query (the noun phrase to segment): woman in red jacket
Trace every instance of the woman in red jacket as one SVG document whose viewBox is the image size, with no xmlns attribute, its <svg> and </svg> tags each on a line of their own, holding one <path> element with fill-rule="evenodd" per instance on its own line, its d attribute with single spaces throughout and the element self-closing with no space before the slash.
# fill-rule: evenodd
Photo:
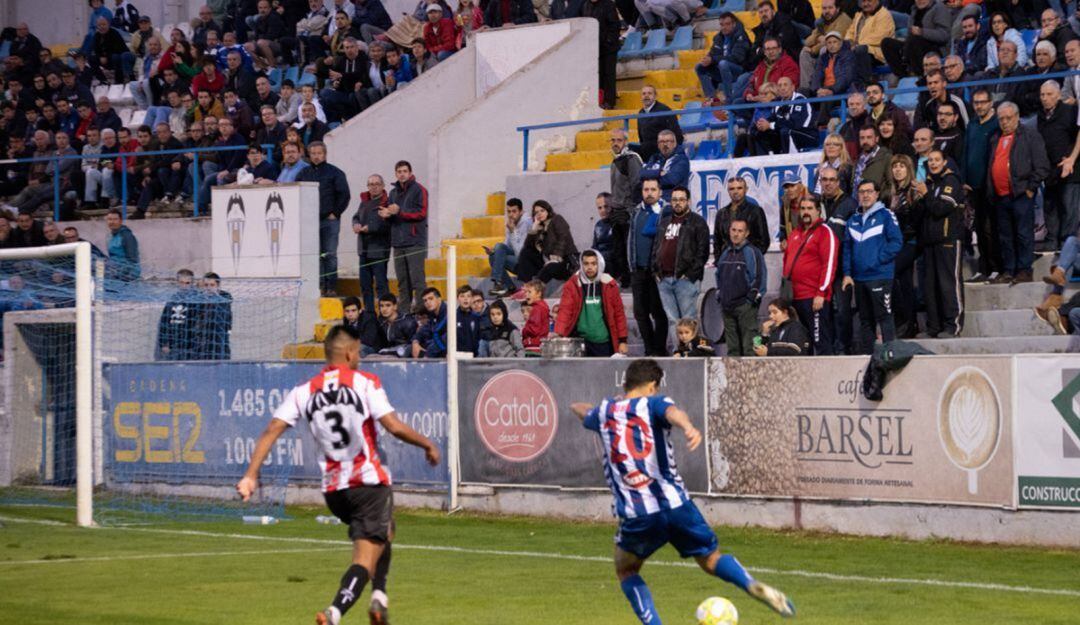
<svg viewBox="0 0 1080 625">
<path fill-rule="evenodd" d="M 627 355 L 627 323 L 618 282 L 605 272 L 603 256 L 591 248 L 581 254 L 581 269 L 568 280 L 564 286 L 555 325 L 555 334 L 562 337 L 579 336 L 585 340 L 585 355 L 589 357 L 610 357 L 616 352 Z"/>
</svg>

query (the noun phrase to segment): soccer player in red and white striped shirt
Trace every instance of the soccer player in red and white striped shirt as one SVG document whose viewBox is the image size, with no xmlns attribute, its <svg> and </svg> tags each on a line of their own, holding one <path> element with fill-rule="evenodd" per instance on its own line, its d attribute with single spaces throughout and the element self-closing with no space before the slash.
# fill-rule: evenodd
<svg viewBox="0 0 1080 625">
<path fill-rule="evenodd" d="M 341 586 L 330 606 L 315 616 L 317 625 L 338 625 L 343 615 L 359 598 L 367 582 L 374 574 L 372 607 L 369 613 L 373 625 L 386 621 L 385 577 L 388 572 L 393 531 L 391 477 L 389 469 L 381 463 L 376 442 L 376 420 L 391 434 L 403 441 L 424 449 L 429 464 L 437 465 L 440 453 L 435 444 L 398 419 L 377 376 L 355 369 L 360 360 L 360 340 L 346 327 L 338 326 L 330 331 L 324 343 L 327 365 L 314 378 L 290 391 L 260 437 L 245 475 L 235 487 L 245 502 L 256 489 L 260 467 L 279 436 L 302 419 L 306 421 L 323 457 L 319 463 L 322 470 L 322 490 L 329 510 L 349 527 L 349 535 L 353 543 L 353 562 L 341 580 Z M 382 593 L 382 602 L 377 600 L 376 593 Z"/>
</svg>

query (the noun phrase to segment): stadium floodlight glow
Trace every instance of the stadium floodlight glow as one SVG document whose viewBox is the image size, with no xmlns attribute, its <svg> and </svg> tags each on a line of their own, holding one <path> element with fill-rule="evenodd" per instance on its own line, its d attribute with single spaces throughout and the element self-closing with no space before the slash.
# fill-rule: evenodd
<svg viewBox="0 0 1080 625">
<path fill-rule="evenodd" d="M 76 521 L 79 526 L 93 526 L 93 431 L 92 411 L 93 393 L 92 378 L 93 374 L 91 316 L 93 293 L 91 277 L 91 244 L 87 242 L 75 242 L 48 246 L 13 249 L 0 249 L 0 261 L 37 260 L 45 258 L 75 257 L 75 326 L 76 428 Z"/>
</svg>

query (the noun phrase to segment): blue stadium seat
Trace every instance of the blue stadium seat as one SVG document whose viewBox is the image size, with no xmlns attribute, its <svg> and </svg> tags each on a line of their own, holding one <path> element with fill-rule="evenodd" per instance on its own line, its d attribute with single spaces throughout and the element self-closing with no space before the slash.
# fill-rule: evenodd
<svg viewBox="0 0 1080 625">
<path fill-rule="evenodd" d="M 875 66 L 872 72 L 876 75 L 885 76 L 891 74 L 892 72 L 891 68 L 887 65 Z"/>
<path fill-rule="evenodd" d="M 694 160 L 712 160 L 724 157 L 726 150 L 726 146 L 720 140 L 707 140 L 699 142 L 696 152 L 694 156 Z"/>
<path fill-rule="evenodd" d="M 1038 40 L 1040 30 L 1034 29 L 1020 31 L 1029 58 L 1033 58 L 1034 54 L 1034 48 Z"/>
<path fill-rule="evenodd" d="M 295 86 L 299 87 L 298 81 L 299 79 L 299 68 L 296 66 L 290 66 L 284 71 L 283 79 L 290 80 L 294 83 Z"/>
<path fill-rule="evenodd" d="M 747 8 L 744 0 L 714 0 L 710 7 L 706 13 L 706 17 L 717 17 L 725 12 L 734 12 L 743 11 Z"/>
<path fill-rule="evenodd" d="M 621 48 L 618 53 L 618 58 L 628 58 L 642 49 L 642 36 L 640 31 L 635 31 L 626 35 Z"/>
<path fill-rule="evenodd" d="M 671 43 L 659 49 L 652 52 L 651 56 L 657 56 L 667 54 L 673 54 L 678 51 L 683 50 L 689 50 L 693 48 L 693 25 L 688 25 L 677 28 L 672 38 Z"/>
<path fill-rule="evenodd" d="M 10 56 L 11 42 L 10 40 L 4 40 L 0 45 L 0 58 L 4 58 Z"/>
<path fill-rule="evenodd" d="M 909 15 L 905 13 L 894 11 L 889 11 L 892 16 L 898 36 L 899 36 L 899 31 L 907 32 L 909 25 Z"/>
<path fill-rule="evenodd" d="M 316 85 L 316 79 L 315 74 L 301 71 L 299 73 L 299 80 L 295 82 L 297 88 L 307 84 Z"/>
<path fill-rule="evenodd" d="M 283 72 L 279 67 L 275 67 L 270 69 L 267 76 L 271 84 L 275 89 L 279 88 L 283 78 Z"/>
<path fill-rule="evenodd" d="M 704 131 L 708 128 L 708 118 L 712 116 L 709 112 L 696 111 L 679 116 L 680 125 L 684 132 L 688 133 Z M 693 110 L 702 108 L 702 102 L 698 101 L 687 101 L 684 106 L 684 110 Z"/>
<path fill-rule="evenodd" d="M 636 51 L 627 54 L 622 58 L 638 58 L 646 56 L 652 56 L 663 52 L 658 52 L 665 47 L 667 31 L 662 28 L 650 30 L 647 35 L 643 47 Z"/>
<path fill-rule="evenodd" d="M 893 101 L 895 105 L 906 111 L 912 111 L 917 107 L 919 93 L 915 92 L 910 93 L 903 93 L 893 96 Z M 917 77 L 906 77 L 900 79 L 896 88 L 899 90 L 917 88 Z"/>
</svg>

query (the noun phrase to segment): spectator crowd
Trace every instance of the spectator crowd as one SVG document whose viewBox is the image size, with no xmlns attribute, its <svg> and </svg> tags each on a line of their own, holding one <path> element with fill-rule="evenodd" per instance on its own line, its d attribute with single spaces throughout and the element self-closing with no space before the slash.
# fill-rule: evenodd
<svg viewBox="0 0 1080 625">
<path fill-rule="evenodd" d="M 647 355 L 703 355 L 714 349 L 720 337 L 705 337 L 699 304 L 706 270 L 715 273 L 716 289 L 707 303 L 723 319 L 725 352 L 730 356 L 869 353 L 877 339 L 958 337 L 964 328 L 964 283 L 1032 283 L 1035 252 L 1061 252 L 1045 281 L 1054 288 L 1035 313 L 1060 332 L 1080 331 L 1080 301 L 1064 302 L 1064 288 L 1080 253 L 1080 191 L 1077 77 L 1042 79 L 1041 74 L 1080 69 L 1080 20 L 1026 4 L 929 0 L 822 1 L 819 17 L 805 0 L 757 0 L 759 24 L 749 33 L 733 12 L 719 15 L 719 31 L 695 69 L 709 104 L 770 103 L 767 107 L 735 112 L 743 129 L 734 155 L 766 155 L 823 147 L 821 161 L 808 185 L 795 175 L 783 179 L 779 232 L 772 236 L 759 198 L 750 197 L 746 180 L 734 176 L 725 181 L 729 203 L 718 210 L 711 226 L 694 210 L 682 127 L 675 116 L 642 118 L 635 144 L 625 130 L 611 130 L 610 188 L 596 197 L 597 218 L 590 245 L 579 247 L 561 210 L 544 200 L 506 202 L 506 240 L 488 249 L 493 285 L 487 294 L 470 286 L 456 290 L 458 348 L 481 356 L 539 354 L 544 339 L 577 337 L 590 357 L 627 354 L 629 336 L 622 291 L 631 292 L 631 311 Z M 208 208 L 212 187 L 237 182 L 268 184 L 306 180 L 320 183 L 320 288 L 325 296 L 337 296 L 337 241 L 351 194 L 343 172 L 327 162 L 324 135 L 464 47 L 466 34 L 485 28 L 580 16 L 599 19 L 602 103 L 614 106 L 614 58 L 625 28 L 679 27 L 704 13 L 700 2 L 499 2 L 420 2 L 413 13 L 393 23 L 379 0 L 210 2 L 188 28 L 162 33 L 129 2 L 90 0 L 91 30 L 66 62 L 58 61 L 22 23 L 1 36 L 12 44 L 5 63 L 0 138 L 10 158 L 85 155 L 93 158 L 3 164 L 0 193 L 8 198 L 0 225 L 0 246 L 18 238 L 23 219 L 51 200 L 57 178 L 69 216 L 77 205 L 114 208 L 124 172 L 136 219 L 154 208 L 193 200 Z M 357 326 L 369 353 L 414 357 L 446 355 L 447 301 L 426 280 L 428 197 L 407 161 L 399 161 L 390 188 L 380 174 L 370 175 L 351 224 L 358 246 L 362 297 L 346 302 L 346 322 Z M 132 133 L 105 97 L 93 98 L 91 86 L 125 83 L 146 118 Z M 114 231 L 108 250 L 117 278 L 138 279 L 138 251 L 125 225 Z M 922 87 L 910 115 L 886 95 L 886 75 Z M 782 253 L 780 291 L 769 294 L 765 253 Z M 648 84 L 641 89 L 642 114 L 668 110 Z M 834 103 L 811 104 L 807 98 L 846 95 L 844 123 L 836 123 Z M 969 89 L 953 86 L 969 80 L 1026 78 Z M 523 326 L 515 326 L 505 298 L 521 303 Z M 395 297 L 386 278 L 392 257 L 399 287 Z M 977 270 L 964 278 L 964 257 L 977 258 Z M 549 310 L 545 295 L 561 289 L 559 305 Z M 283 78 L 282 67 L 299 66 L 298 80 Z M 194 149 L 221 148 L 197 158 Z"/>
</svg>

